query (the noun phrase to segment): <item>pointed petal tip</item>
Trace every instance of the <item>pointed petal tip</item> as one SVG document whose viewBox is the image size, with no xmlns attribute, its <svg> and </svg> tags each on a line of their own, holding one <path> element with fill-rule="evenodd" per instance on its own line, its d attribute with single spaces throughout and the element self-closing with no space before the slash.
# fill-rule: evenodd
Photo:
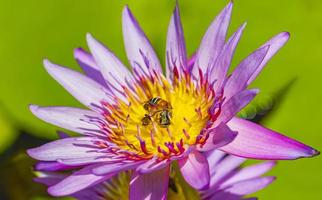
<svg viewBox="0 0 322 200">
<path fill-rule="evenodd" d="M 128 5 L 129 4 L 126 4 L 123 9 L 122 14 L 123 18 L 126 17 L 130 17 L 131 19 L 132 13 Z"/>
<path fill-rule="evenodd" d="M 30 104 L 29 103 L 29 107 L 28 105 L 30 111 L 31 111 L 32 113 L 38 109 L 36 108 L 40 108 L 39 107 L 38 105 Z"/>
<path fill-rule="evenodd" d="M 301 145 L 303 145 L 302 148 L 301 155 L 299 155 L 293 159 L 297 160 L 295 159 L 308 158 L 312 158 L 320 155 L 320 151 L 317 150 L 307 145 L 303 144 Z"/>
<path fill-rule="evenodd" d="M 47 189 L 48 194 L 49 194 L 54 197 L 59 197 L 69 195 L 67 194 L 61 194 L 55 190 L 57 189 L 54 188 L 54 186 L 52 186 Z"/>
<path fill-rule="evenodd" d="M 277 165 L 277 161 L 275 160 L 268 160 L 270 161 L 266 161 L 260 164 L 264 164 L 266 166 L 268 166 L 266 167 L 270 170 Z"/>
<path fill-rule="evenodd" d="M 269 184 L 276 180 L 278 178 L 275 176 L 270 176 L 268 177 L 267 177 L 269 181 L 268 180 Z"/>
<path fill-rule="evenodd" d="M 92 34 L 88 32 L 86 34 L 86 38 L 92 37 Z"/>
<path fill-rule="evenodd" d="M 103 45 L 97 40 L 96 39 L 93 35 L 92 37 L 92 34 L 88 33 L 87 32 L 86 37 L 87 44 L 91 52 L 95 51 L 95 50 L 101 46 Z"/>
<path fill-rule="evenodd" d="M 267 162 L 270 166 L 272 168 L 277 165 L 277 161 L 275 160 L 271 160 L 273 161 L 267 161 L 266 164 Z"/>
<path fill-rule="evenodd" d="M 319 155 L 319 151 L 318 151 L 313 148 L 298 141 L 266 128 L 252 122 L 238 118 L 233 118 L 228 122 L 228 126 L 233 130 L 238 131 L 238 134 L 234 141 L 223 147 L 220 149 L 227 153 L 232 154 L 236 156 L 247 158 L 262 160 L 293 160 L 303 158 L 308 158 L 313 157 Z M 251 146 L 246 145 L 244 144 L 251 143 Z"/>
<path fill-rule="evenodd" d="M 46 58 L 43 60 L 43 64 L 45 68 L 49 74 L 53 74 L 51 73 L 55 71 L 56 70 L 58 70 L 63 67 L 61 67 L 55 64 Z"/>
<path fill-rule="evenodd" d="M 174 8 L 174 13 L 179 13 L 179 4 L 178 0 L 176 0 L 175 9 Z"/>
<path fill-rule="evenodd" d="M 29 109 L 33 115 L 34 115 L 38 118 L 41 118 L 39 116 L 39 112 L 41 109 L 41 107 L 37 105 L 31 104 L 29 105 Z"/>
<path fill-rule="evenodd" d="M 84 49 L 80 47 L 76 48 L 73 50 L 73 54 L 76 59 L 78 59 L 80 55 L 84 52 Z"/>
<path fill-rule="evenodd" d="M 88 33 L 86 33 L 86 40 L 91 40 L 95 37 L 93 37 L 92 34 Z"/>
<path fill-rule="evenodd" d="M 254 95 L 256 95 L 261 91 L 258 89 L 251 89 L 251 91 L 252 91 Z"/>
<path fill-rule="evenodd" d="M 52 63 L 46 58 L 44 59 L 43 60 L 43 65 L 44 65 L 46 69 L 52 66 Z"/>
<path fill-rule="evenodd" d="M 248 23 L 246 20 L 241 26 L 242 29 L 244 29 Z"/>
<path fill-rule="evenodd" d="M 227 4 L 226 8 L 227 10 L 231 10 L 233 7 L 234 1 L 232 0 Z"/>
<path fill-rule="evenodd" d="M 309 154 L 308 152 L 308 156 L 304 156 L 308 158 L 319 156 L 320 155 L 320 151 L 319 151 L 315 149 L 311 148 Z"/>
<path fill-rule="evenodd" d="M 92 35 L 93 34 L 87 33 L 86 34 L 86 40 L 88 44 L 88 46 L 91 46 L 89 45 L 93 43 L 97 41 L 96 40 Z"/>
<path fill-rule="evenodd" d="M 26 154 L 32 158 L 37 160 L 37 157 L 35 153 L 36 153 L 37 149 L 38 148 L 30 148 L 32 149 L 27 149 L 26 152 Z"/>
<path fill-rule="evenodd" d="M 288 40 L 290 37 L 290 32 L 285 31 L 285 32 L 280 33 Z"/>
</svg>

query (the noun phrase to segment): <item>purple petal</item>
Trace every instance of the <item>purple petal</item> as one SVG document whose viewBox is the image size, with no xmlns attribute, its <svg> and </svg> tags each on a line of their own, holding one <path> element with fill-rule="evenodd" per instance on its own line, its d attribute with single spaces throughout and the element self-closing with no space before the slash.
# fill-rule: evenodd
<svg viewBox="0 0 322 200">
<path fill-rule="evenodd" d="M 273 56 L 278 52 L 281 47 L 283 47 L 288 40 L 290 36 L 291 35 L 287 32 L 282 32 L 271 39 L 263 45 L 262 46 L 262 47 L 266 46 L 270 46 L 269 50 L 266 55 L 261 64 L 257 69 L 252 75 L 250 79 L 248 80 L 247 85 L 249 85 L 258 75 L 266 64 L 271 58 Z"/>
<path fill-rule="evenodd" d="M 83 71 L 84 71 L 86 75 L 96 81 L 100 84 L 106 87 L 107 87 L 106 83 L 101 73 L 99 68 L 95 62 L 92 56 L 83 49 L 82 48 L 78 48 L 74 50 L 74 56 L 76 60 L 81 67 Z"/>
<path fill-rule="evenodd" d="M 259 177 L 261 178 L 247 179 L 249 180 L 239 182 L 225 188 L 221 190 L 222 191 L 217 193 L 218 195 L 223 192 L 224 193 L 232 194 L 240 196 L 251 194 L 260 190 L 266 187 L 270 184 L 275 180 L 275 177 Z"/>
<path fill-rule="evenodd" d="M 236 47 L 239 41 L 243 31 L 246 25 L 246 23 L 243 24 L 243 25 L 239 27 L 239 29 L 235 32 L 224 46 L 222 51 L 219 55 L 219 56 L 216 60 L 216 61 L 211 67 L 210 74 L 209 72 L 209 77 L 211 82 L 215 81 L 214 86 L 214 91 L 218 91 L 221 90 L 223 84 L 226 79 L 227 72 L 231 63 Z"/>
<path fill-rule="evenodd" d="M 209 186 L 210 177 L 209 172 L 209 167 L 208 162 L 205 156 L 197 151 L 193 151 L 186 157 L 178 161 L 179 166 L 182 174 L 185 180 L 194 188 L 198 190 L 203 190 L 208 188 Z"/>
<path fill-rule="evenodd" d="M 58 183 L 48 188 L 49 195 L 50 194 L 54 196 L 66 196 L 87 188 L 97 184 L 110 178 L 116 174 L 114 173 L 109 174 L 102 176 L 98 176 L 92 173 L 92 169 L 98 166 L 96 165 L 92 165 L 85 167 L 80 170 L 75 172 L 71 175 L 64 179 Z"/>
<path fill-rule="evenodd" d="M 82 200 L 96 200 L 102 198 L 101 193 L 106 191 L 106 181 L 102 183 L 97 185 L 95 185 L 93 186 L 72 194 L 71 197 L 74 197 L 75 199 Z M 34 178 L 34 181 L 44 184 L 48 186 L 51 186 L 56 184 L 63 180 L 66 176 L 65 174 L 51 173 L 45 172 L 47 173 L 41 172 L 37 172 L 37 176 L 38 174 L 39 178 Z"/>
<path fill-rule="evenodd" d="M 136 170 L 138 173 L 143 174 L 150 173 L 154 171 L 159 170 L 162 168 L 166 167 L 172 161 L 168 160 L 158 161 L 158 159 L 159 158 L 155 157 L 144 163 L 139 166 L 138 167 Z"/>
<path fill-rule="evenodd" d="M 223 104 L 220 115 L 219 116 L 213 125 L 214 127 L 221 123 L 226 123 L 232 118 L 243 108 L 247 105 L 249 104 L 259 91 L 256 89 L 253 89 L 249 90 L 245 90 L 235 95 Z"/>
<path fill-rule="evenodd" d="M 221 151 L 217 150 L 214 150 L 206 152 L 203 154 L 206 155 L 208 162 L 210 170 L 215 168 L 217 165 L 217 164 L 221 162 L 221 161 L 227 154 Z"/>
<path fill-rule="evenodd" d="M 48 162 L 39 162 L 35 164 L 34 169 L 37 171 L 45 171 L 49 172 L 53 171 L 68 170 L 74 168 L 73 166 L 63 165 L 65 164 L 63 164 L 55 161 L 52 161 Z"/>
<path fill-rule="evenodd" d="M 170 166 L 168 166 L 158 171 L 156 171 L 152 173 L 140 175 L 139 173 L 135 172 L 134 171 L 131 178 L 130 187 L 130 195 L 129 199 L 132 200 L 166 200 L 167 198 L 168 185 Z"/>
<path fill-rule="evenodd" d="M 37 176 L 39 177 L 33 178 L 33 179 L 35 182 L 43 184 L 47 186 L 51 186 L 58 183 L 59 182 L 65 178 L 65 175 L 61 174 L 62 173 L 46 172 L 37 172 Z"/>
<path fill-rule="evenodd" d="M 196 53 L 193 53 L 189 59 L 188 60 L 187 66 L 187 70 L 189 73 L 192 69 L 196 59 Z"/>
<path fill-rule="evenodd" d="M 132 80 L 132 76 L 130 72 L 116 56 L 106 47 L 92 36 L 89 34 L 87 34 L 87 42 L 91 52 L 92 53 L 95 60 L 98 65 L 103 76 L 108 83 L 113 86 L 122 91 L 123 90 L 122 86 L 126 85 L 128 81 Z"/>
<path fill-rule="evenodd" d="M 172 79 L 171 75 L 173 74 L 173 70 L 175 66 L 179 70 L 187 67 L 186 47 L 185 46 L 184 35 L 180 17 L 178 5 L 176 5 L 176 7 L 171 19 L 168 29 L 167 39 L 166 56 L 166 70 L 167 78 Z"/>
<path fill-rule="evenodd" d="M 245 160 L 246 159 L 242 158 L 230 155 L 230 156 L 225 157 L 217 166 L 211 166 L 210 171 L 210 177 L 211 175 L 210 182 L 210 188 L 214 187 L 220 184 L 224 178 L 232 172 L 242 164 Z"/>
<path fill-rule="evenodd" d="M 203 152 L 219 148 L 231 142 L 236 137 L 237 133 L 237 132 L 232 131 L 226 124 L 222 123 L 221 124 L 214 128 L 212 128 L 209 130 L 209 137 L 204 145 L 198 147 L 197 150 Z"/>
<path fill-rule="evenodd" d="M 311 157 L 319 154 L 318 151 L 304 144 L 273 131 L 251 122 L 246 120 L 235 117 L 228 122 L 228 126 L 233 130 L 238 132 L 237 136 L 232 142 L 225 146 L 220 148 L 222 150 L 230 154 L 231 154 L 247 158 L 257 159 L 272 160 L 285 160 L 296 159 L 304 157 Z"/>
<path fill-rule="evenodd" d="M 221 51 L 225 43 L 226 36 L 228 27 L 230 20 L 233 4 L 231 1 L 221 12 L 214 20 L 209 27 L 202 40 L 199 48 L 197 52 L 196 61 L 193 67 L 192 72 L 195 77 L 199 77 L 199 68 L 204 72 L 206 72 L 206 69 L 214 64 L 216 59 Z"/>
<path fill-rule="evenodd" d="M 245 167 L 241 169 L 235 174 L 228 179 L 224 181 L 221 185 L 221 187 L 225 187 L 238 182 L 259 177 L 272 169 L 276 164 L 276 162 L 272 161 L 267 161 L 269 162 L 265 162 L 249 166 Z"/>
<path fill-rule="evenodd" d="M 98 152 L 99 149 L 95 147 L 93 142 L 87 137 L 72 137 L 70 138 L 61 139 L 51 142 L 47 143 L 39 147 L 27 150 L 28 155 L 35 159 L 45 161 L 56 161 L 62 159 L 62 160 L 66 159 L 85 158 L 97 158 L 102 156 L 106 156 L 106 153 Z"/>
<path fill-rule="evenodd" d="M 135 168 L 141 164 L 143 163 L 141 162 L 115 162 L 113 163 L 109 163 L 99 166 L 95 168 L 93 168 L 92 172 L 97 175 L 102 175 L 112 173 L 118 171 L 123 171 L 130 170 L 134 168 Z"/>
<path fill-rule="evenodd" d="M 71 136 L 66 133 L 61 131 L 57 131 L 57 134 L 58 138 L 62 139 L 70 137 Z"/>
<path fill-rule="evenodd" d="M 131 12 L 127 6 L 123 10 L 122 24 L 123 32 L 125 47 L 128 59 L 132 67 L 135 68 L 140 69 L 147 74 L 152 70 L 154 70 L 161 73 L 162 71 L 160 63 L 158 58 L 149 41 Z"/>
<path fill-rule="evenodd" d="M 107 93 L 106 89 L 95 81 L 78 72 L 74 71 L 73 70 L 56 65 L 47 60 L 44 60 L 45 67 L 50 75 L 57 81 L 71 94 L 78 100 L 85 105 L 89 107 L 93 107 L 93 104 L 97 105 L 101 105 L 101 101 L 111 102 L 107 97 Z"/>
<path fill-rule="evenodd" d="M 57 160 L 59 163 L 70 166 L 81 166 L 91 164 L 100 163 L 104 163 L 119 162 L 123 159 L 119 158 L 115 158 L 115 154 L 114 154 L 107 153 L 98 157 L 97 157 L 90 155 L 87 157 L 78 157 L 65 159 L 61 159 Z"/>
<path fill-rule="evenodd" d="M 44 121 L 63 128 L 82 134 L 89 134 L 91 133 L 95 135 L 99 134 L 100 128 L 96 123 L 90 122 L 90 119 L 101 119 L 100 115 L 90 110 L 86 110 L 77 108 L 67 107 L 42 107 L 35 105 L 30 105 L 29 107 L 32 113 Z"/>
<path fill-rule="evenodd" d="M 260 65 L 261 64 L 269 49 L 269 46 L 266 46 L 259 49 L 250 55 L 239 64 L 228 79 L 224 89 L 224 95 L 226 99 L 229 99 L 234 95 L 245 89 L 248 85 L 247 83 L 250 78 L 252 75 Z"/>
</svg>

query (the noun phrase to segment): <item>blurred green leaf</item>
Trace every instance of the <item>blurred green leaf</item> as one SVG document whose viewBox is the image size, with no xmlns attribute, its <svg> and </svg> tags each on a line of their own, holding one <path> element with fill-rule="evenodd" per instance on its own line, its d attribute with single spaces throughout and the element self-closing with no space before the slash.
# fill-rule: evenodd
<svg viewBox="0 0 322 200">
<path fill-rule="evenodd" d="M 0 154 L 4 151 L 13 143 L 16 138 L 17 134 L 18 136 L 18 132 L 15 128 L 12 121 L 9 120 L 8 116 L 7 116 L 1 111 L 3 111 L 0 106 Z"/>
</svg>

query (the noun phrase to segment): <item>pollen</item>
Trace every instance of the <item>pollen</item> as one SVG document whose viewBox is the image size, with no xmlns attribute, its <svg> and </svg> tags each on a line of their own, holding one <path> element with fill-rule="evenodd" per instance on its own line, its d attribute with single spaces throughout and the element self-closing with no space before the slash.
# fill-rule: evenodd
<svg viewBox="0 0 322 200">
<path fill-rule="evenodd" d="M 180 155 L 184 152 L 191 146 L 204 143 L 207 139 L 207 135 L 206 128 L 211 126 L 211 122 L 215 121 L 215 117 L 220 111 L 220 107 L 213 107 L 220 98 L 216 97 L 215 93 L 211 88 L 210 84 L 203 80 L 197 81 L 192 81 L 191 77 L 187 75 L 174 79 L 171 83 L 162 75 L 156 75 L 153 77 L 139 79 L 130 87 L 124 87 L 124 93 L 128 102 L 118 99 L 115 105 L 110 105 L 106 104 L 110 111 L 104 115 L 108 123 L 109 133 L 107 137 L 108 141 L 118 146 L 114 147 L 115 153 L 126 156 L 131 159 L 149 159 L 153 157 L 157 157 L 161 160 Z"/>
</svg>

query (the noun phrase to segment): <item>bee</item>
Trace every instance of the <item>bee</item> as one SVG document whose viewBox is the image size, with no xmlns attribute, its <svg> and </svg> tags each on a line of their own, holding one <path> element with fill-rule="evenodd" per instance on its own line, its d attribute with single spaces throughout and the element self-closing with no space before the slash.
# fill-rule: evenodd
<svg viewBox="0 0 322 200">
<path fill-rule="evenodd" d="M 151 117 L 147 114 L 145 114 L 145 115 L 141 120 L 143 126 L 148 126 L 152 121 Z"/>
<path fill-rule="evenodd" d="M 168 127 L 171 123 L 172 111 L 172 106 L 168 102 L 164 100 L 159 97 L 154 97 L 145 102 L 143 106 L 143 107 L 147 112 L 147 114 L 141 119 L 143 127 L 144 126 L 148 126 L 152 121 L 157 122 L 160 126 L 164 128 Z"/>
<path fill-rule="evenodd" d="M 172 109 L 171 105 L 166 101 L 162 99 L 159 97 L 154 97 L 152 98 L 146 102 L 145 103 L 143 106 L 146 111 L 148 111 L 148 112 L 153 114 L 155 112 L 166 109 Z"/>
<path fill-rule="evenodd" d="M 160 126 L 164 128 L 168 127 L 171 123 L 172 112 L 169 110 L 165 110 L 167 109 L 160 111 L 157 115 L 156 117 L 158 122 Z"/>
</svg>

